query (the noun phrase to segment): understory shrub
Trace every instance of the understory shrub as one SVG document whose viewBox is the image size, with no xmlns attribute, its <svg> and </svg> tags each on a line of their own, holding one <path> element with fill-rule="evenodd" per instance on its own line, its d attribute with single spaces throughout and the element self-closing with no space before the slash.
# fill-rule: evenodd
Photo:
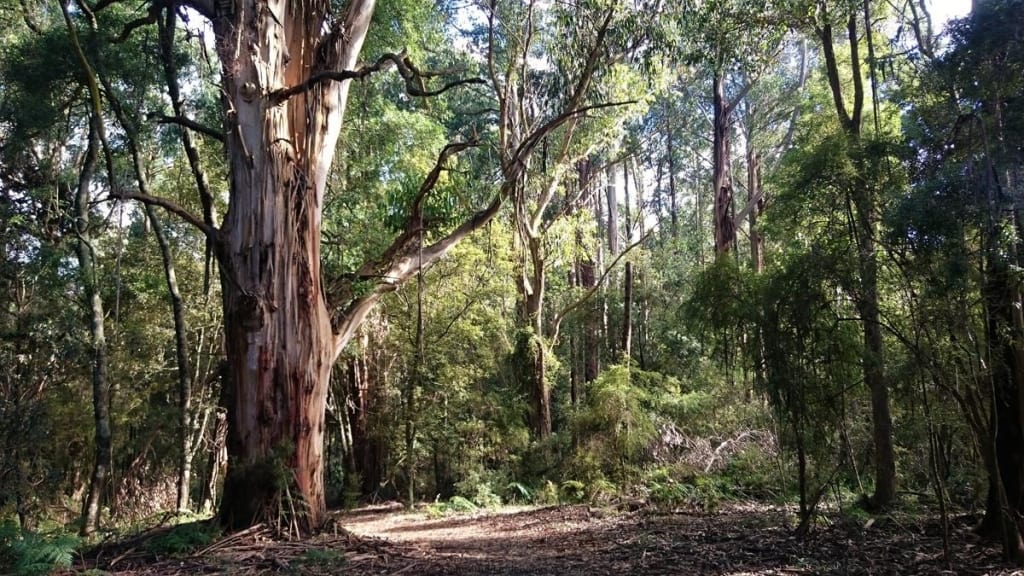
<svg viewBox="0 0 1024 576">
<path fill-rule="evenodd" d="M 13 574 L 19 576 L 31 576 L 48 574 L 56 570 L 70 568 L 76 549 L 82 542 L 76 535 L 63 532 L 43 534 L 21 530 L 13 519 L 8 519 L 0 523 L 0 572 Z"/>
<path fill-rule="evenodd" d="M 167 532 L 148 540 L 144 546 L 146 551 L 157 556 L 177 556 L 187 554 L 212 543 L 220 534 L 220 530 L 215 522 L 207 521 L 195 521 L 177 525 Z"/>
<path fill-rule="evenodd" d="M 471 514 L 478 511 L 479 507 L 470 500 L 461 496 L 454 496 L 446 502 L 436 502 L 427 507 L 426 514 L 432 518 L 437 518 L 453 514 Z"/>
<path fill-rule="evenodd" d="M 715 512 L 722 502 L 735 498 L 729 479 L 717 474 L 693 473 L 679 476 L 671 468 L 657 468 L 650 473 L 646 482 L 646 488 L 650 502 L 658 506 L 688 508 L 707 513 Z"/>
</svg>

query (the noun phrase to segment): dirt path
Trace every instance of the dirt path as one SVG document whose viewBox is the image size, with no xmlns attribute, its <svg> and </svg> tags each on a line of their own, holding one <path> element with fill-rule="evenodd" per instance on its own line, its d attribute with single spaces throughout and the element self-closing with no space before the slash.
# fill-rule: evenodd
<svg viewBox="0 0 1024 576">
<path fill-rule="evenodd" d="M 360 536 L 385 539 L 395 544 L 410 561 L 401 570 L 420 575 L 514 576 L 693 575 L 783 575 L 810 574 L 892 575 L 917 574 L 1015 574 L 1000 565 L 995 550 L 979 545 L 969 530 L 969 522 L 965 517 L 952 525 L 952 566 L 943 559 L 941 532 L 939 525 L 908 526 L 892 520 L 824 526 L 809 538 L 796 538 L 787 526 L 788 514 L 783 510 L 760 506 L 736 507 L 711 515 L 651 512 L 609 513 L 583 506 L 520 509 L 480 515 L 430 519 L 421 514 L 358 512 L 338 518 L 347 529 Z"/>
<path fill-rule="evenodd" d="M 194 574 L 344 576 L 583 576 L 656 575 L 785 576 L 820 574 L 853 575 L 964 575 L 1023 576 L 1000 563 L 997 549 L 980 544 L 970 529 L 973 518 L 955 517 L 950 526 L 950 563 L 944 556 L 940 523 L 893 516 L 870 521 L 824 522 L 808 537 L 793 536 L 791 513 L 784 509 L 752 505 L 734 506 L 711 515 L 645 509 L 631 512 L 610 511 L 582 506 L 507 509 L 497 512 L 436 518 L 378 507 L 337 514 L 324 532 L 314 538 L 298 541 L 273 540 L 269 528 L 257 528 L 227 537 L 188 558 L 157 559 L 124 551 L 114 562 L 99 563 L 109 574 L 159 576 Z"/>
</svg>

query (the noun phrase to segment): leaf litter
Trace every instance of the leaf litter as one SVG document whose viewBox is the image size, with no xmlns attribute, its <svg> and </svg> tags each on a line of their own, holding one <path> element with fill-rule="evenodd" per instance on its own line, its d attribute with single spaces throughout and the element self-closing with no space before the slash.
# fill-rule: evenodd
<svg viewBox="0 0 1024 576">
<path fill-rule="evenodd" d="M 900 575 L 1024 576 L 1024 572 L 1003 563 L 997 546 L 974 535 L 975 516 L 961 515 L 950 518 L 950 559 L 943 554 L 942 526 L 937 518 L 882 516 L 870 520 L 836 519 L 825 515 L 808 536 L 796 536 L 793 509 L 759 504 L 733 504 L 707 515 L 681 510 L 595 508 L 583 505 L 536 508 L 512 507 L 490 512 L 433 518 L 422 512 L 397 511 L 395 506 L 377 506 L 336 513 L 318 535 L 300 540 L 280 540 L 267 527 L 259 526 L 226 537 L 186 557 L 161 558 L 131 549 L 82 560 L 75 570 L 93 568 L 121 576 L 175 576 L 193 574 L 346 576 L 439 575 L 494 576 L 716 575 L 721 576 Z"/>
</svg>

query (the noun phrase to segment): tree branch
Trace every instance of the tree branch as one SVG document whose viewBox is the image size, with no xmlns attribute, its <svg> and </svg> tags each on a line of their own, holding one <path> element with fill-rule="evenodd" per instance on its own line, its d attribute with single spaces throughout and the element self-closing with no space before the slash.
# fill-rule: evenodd
<svg viewBox="0 0 1024 576">
<path fill-rule="evenodd" d="M 216 242 L 218 236 L 218 232 L 216 228 L 208 225 L 200 218 L 194 215 L 186 209 L 168 199 L 135 192 L 121 192 L 111 191 L 110 196 L 120 200 L 135 200 L 145 204 L 158 206 L 178 216 L 186 222 L 192 225 L 205 234 L 207 238 Z"/>
<path fill-rule="evenodd" d="M 424 201 L 429 193 L 435 188 L 442 172 L 446 169 L 445 164 L 450 157 L 470 147 L 478 145 L 475 141 L 449 143 L 442 149 L 434 166 L 422 183 L 410 206 L 409 213 L 403 226 L 402 232 L 393 241 L 377 260 L 364 263 L 357 273 L 357 277 L 366 278 L 378 277 L 387 282 L 389 276 L 383 271 L 392 266 L 401 253 L 409 251 L 409 246 L 418 236 L 424 225 L 422 210 Z"/>
<path fill-rule="evenodd" d="M 552 334 L 550 340 L 552 346 L 556 345 L 559 334 L 561 322 L 572 312 L 592 297 L 602 285 L 604 281 L 620 260 L 635 248 L 645 242 L 657 230 L 657 226 L 654 226 L 635 242 L 626 247 L 623 251 L 619 253 L 616 257 L 604 271 L 591 288 L 582 296 L 574 302 L 566 307 L 555 316 L 552 325 Z"/>
<path fill-rule="evenodd" d="M 185 117 L 156 114 L 152 114 L 149 118 L 161 124 L 175 124 L 213 138 L 221 142 L 225 142 L 225 136 L 222 132 Z"/>
<path fill-rule="evenodd" d="M 499 210 L 507 191 L 504 187 L 485 209 L 478 212 L 440 240 L 431 245 L 421 249 L 419 245 L 420 233 L 424 225 L 422 210 L 424 200 L 436 185 L 448 159 L 459 152 L 477 145 L 475 141 L 449 143 L 439 154 L 434 167 L 425 179 L 410 206 L 410 213 L 400 233 L 378 259 L 365 263 L 342 284 L 328 289 L 328 296 L 336 300 L 345 298 L 345 292 L 351 293 L 353 283 L 363 279 L 375 283 L 369 294 L 353 299 L 333 319 L 335 335 L 335 357 L 340 354 L 354 334 L 356 329 L 382 295 L 395 290 L 421 268 L 427 268 L 442 257 L 461 240 L 488 222 Z"/>
<path fill-rule="evenodd" d="M 430 97 L 438 95 L 457 86 L 468 84 L 484 84 L 485 80 L 478 78 L 459 79 L 435 90 L 427 90 L 422 79 L 442 76 L 445 72 L 422 72 L 415 67 L 403 51 L 397 54 L 387 53 L 380 56 L 377 61 L 356 70 L 324 71 L 315 73 L 302 83 L 270 92 L 269 98 L 272 105 L 277 105 L 296 95 L 306 92 L 324 82 L 333 81 L 361 80 L 374 73 L 385 69 L 394 65 L 405 82 L 407 94 L 416 97 Z"/>
<path fill-rule="evenodd" d="M 637 101 L 625 101 L 597 104 L 563 112 L 545 123 L 520 143 L 512 157 L 513 161 L 520 163 L 524 163 L 524 158 L 528 157 L 544 137 L 557 128 L 574 117 L 585 114 L 590 111 L 607 108 L 635 104 Z"/>
<path fill-rule="evenodd" d="M 154 24 L 156 23 L 160 13 L 166 4 L 166 0 L 153 0 L 148 9 L 146 16 L 136 19 L 126 24 L 120 35 L 111 39 L 110 42 L 116 44 L 125 42 L 135 30 L 143 26 Z"/>
<path fill-rule="evenodd" d="M 27 27 L 35 34 L 42 34 L 42 30 L 33 18 L 31 14 L 32 12 L 27 5 L 25 0 L 19 0 L 23 20 Z"/>
<path fill-rule="evenodd" d="M 185 117 L 183 101 L 180 92 L 177 68 L 174 57 L 174 46 L 177 14 L 172 4 L 165 12 L 164 18 L 158 20 L 158 34 L 161 57 L 165 79 L 174 114 L 173 120 L 177 122 L 188 120 L 189 124 L 181 123 L 185 126 L 218 139 L 221 143 L 225 143 L 225 135 L 195 123 Z M 215 227 L 215 201 L 206 175 L 202 168 L 200 154 L 189 130 L 180 130 L 180 137 L 196 186 L 203 212 L 203 222 L 210 228 Z M 219 250 L 215 239 L 207 235 L 204 272 L 204 292 L 209 293 L 212 274 L 212 259 Z"/>
<path fill-rule="evenodd" d="M 826 23 L 825 25 L 817 28 L 816 32 L 822 44 L 822 48 L 825 61 L 826 72 L 834 105 L 841 123 L 846 129 L 853 123 L 845 106 L 834 46 L 832 27 L 830 23 Z"/>
</svg>

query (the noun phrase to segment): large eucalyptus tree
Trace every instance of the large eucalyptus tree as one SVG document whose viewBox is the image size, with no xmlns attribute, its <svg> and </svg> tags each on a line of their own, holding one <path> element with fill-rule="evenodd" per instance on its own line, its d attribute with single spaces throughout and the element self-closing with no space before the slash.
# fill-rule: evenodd
<svg viewBox="0 0 1024 576">
<path fill-rule="evenodd" d="M 360 55 L 375 8 L 374 0 L 353 0 L 342 5 L 320 0 L 243 0 L 220 2 L 209 0 L 153 0 L 145 17 L 129 24 L 120 37 L 137 27 L 158 21 L 171 30 L 178 14 L 204 17 L 213 29 L 223 99 L 223 133 L 203 130 L 224 140 L 228 167 L 227 211 L 221 223 L 214 220 L 215 199 L 196 170 L 203 210 L 200 216 L 169 200 L 129 190 L 114 190 L 113 195 L 165 208 L 202 230 L 219 265 L 222 285 L 227 359 L 230 469 L 221 510 L 222 521 L 237 528 L 265 518 L 286 516 L 291 526 L 303 532 L 320 524 L 324 515 L 323 460 L 324 409 L 331 366 L 378 298 L 439 257 L 498 212 L 502 199 L 496 194 L 489 204 L 429 246 L 419 247 L 423 203 L 451 157 L 474 143 L 461 141 L 445 148 L 413 200 L 404 229 L 381 256 L 361 266 L 352 277 L 335 281 L 321 277 L 320 240 L 325 191 L 345 113 L 350 81 L 389 67 L 397 68 L 414 96 L 431 95 L 417 69 L 403 54 L 384 54 L 375 63 L 360 65 Z M 200 128 L 177 107 L 172 120 L 192 129 Z M 177 103 L 177 78 L 167 74 L 173 102 Z M 95 13 L 117 2 L 103 0 L 87 9 Z"/>
<path fill-rule="evenodd" d="M 331 368 L 373 306 L 384 295 L 442 257 L 461 240 L 488 222 L 498 211 L 549 134 L 573 122 L 588 109 L 575 97 L 573 106 L 544 117 L 501 153 L 500 179 L 483 206 L 442 231 L 424 214 L 427 199 L 456 155 L 480 143 L 476 130 L 441 149 L 436 163 L 406 205 L 396 237 L 381 252 L 343 276 L 326 278 L 321 269 L 321 235 L 328 182 L 345 115 L 350 82 L 387 69 L 396 69 L 410 97 L 432 97 L 458 85 L 485 81 L 469 78 L 440 85 L 439 74 L 421 72 L 405 53 L 377 55 L 371 63 L 359 59 L 375 12 L 375 0 L 151 0 L 145 16 L 131 23 L 117 37 L 121 40 L 135 28 L 156 22 L 163 28 L 161 52 L 168 60 L 177 17 L 204 18 L 212 29 L 219 66 L 223 130 L 210 129 L 185 116 L 174 65 L 165 66 L 174 115 L 163 119 L 223 141 L 227 163 L 227 210 L 220 223 L 215 216 L 216 197 L 187 138 L 183 141 L 199 192 L 201 215 L 165 198 L 119 187 L 111 195 L 165 208 L 202 231 L 220 270 L 224 314 L 230 461 L 221 508 L 221 521 L 234 528 L 262 520 L 285 520 L 290 530 L 307 531 L 321 524 L 325 510 L 323 463 L 324 416 Z M 88 17 L 120 1 L 101 0 L 94 5 L 80 4 Z"/>
</svg>

